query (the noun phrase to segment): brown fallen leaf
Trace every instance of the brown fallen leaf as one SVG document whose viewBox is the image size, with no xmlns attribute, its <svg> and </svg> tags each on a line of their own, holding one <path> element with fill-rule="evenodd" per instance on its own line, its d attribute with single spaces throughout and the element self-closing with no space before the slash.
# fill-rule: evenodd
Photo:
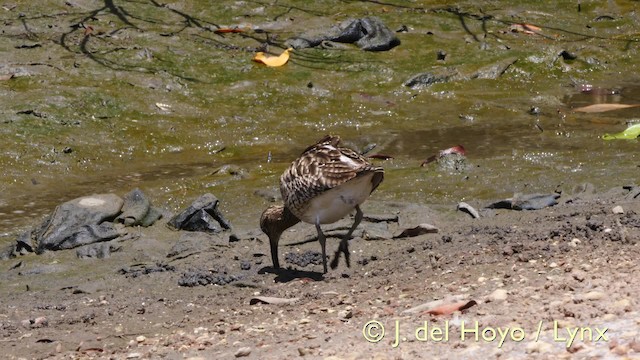
<svg viewBox="0 0 640 360">
<path fill-rule="evenodd" d="M 438 233 L 438 228 L 430 224 L 423 223 L 416 226 L 412 228 L 407 228 L 397 235 L 392 238 L 398 238 L 413 237 L 418 236 L 429 233 Z"/>
<path fill-rule="evenodd" d="M 237 28 L 220 28 L 214 31 L 215 34 L 236 33 L 240 33 L 245 32 L 241 29 Z"/>
<path fill-rule="evenodd" d="M 478 304 L 474 299 L 469 301 L 463 301 L 454 303 L 444 304 L 431 309 L 425 311 L 420 314 L 424 315 L 428 314 L 437 316 L 440 315 L 448 315 L 453 313 L 457 311 L 462 311 L 467 309 Z"/>
<path fill-rule="evenodd" d="M 595 104 L 577 108 L 572 109 L 577 112 L 592 113 L 596 113 L 609 111 L 640 106 L 640 104 L 627 104 L 605 103 Z"/>
<path fill-rule="evenodd" d="M 262 296 L 256 296 L 252 298 L 251 297 L 249 304 L 252 305 L 259 303 L 268 304 L 278 305 L 285 304 L 290 304 L 294 303 L 300 299 L 298 298 L 282 298 Z"/>
<path fill-rule="evenodd" d="M 532 34 L 537 34 L 543 30 L 541 28 L 534 25 L 528 24 L 512 24 L 509 29 L 513 32 L 521 32 L 525 34 L 534 35 Z"/>
</svg>

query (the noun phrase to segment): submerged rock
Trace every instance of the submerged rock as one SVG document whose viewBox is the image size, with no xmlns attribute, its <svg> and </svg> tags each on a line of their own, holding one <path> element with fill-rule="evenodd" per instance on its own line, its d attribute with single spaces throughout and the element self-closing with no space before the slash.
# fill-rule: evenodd
<svg viewBox="0 0 640 360">
<path fill-rule="evenodd" d="M 428 72 L 420 73 L 412 77 L 403 83 L 403 85 L 412 89 L 416 90 L 423 89 L 437 83 L 447 82 L 458 75 L 458 73 L 456 70 L 448 69 L 438 69 Z"/>
<path fill-rule="evenodd" d="M 400 44 L 400 41 L 392 30 L 390 30 L 378 17 L 367 17 L 360 19 L 352 19 L 344 21 L 340 25 L 334 26 L 327 30 L 312 30 L 300 36 L 288 39 L 285 43 L 286 46 L 298 49 L 318 46 L 329 41 L 344 43 L 354 43 L 363 50 L 372 51 L 386 51 Z"/>
</svg>

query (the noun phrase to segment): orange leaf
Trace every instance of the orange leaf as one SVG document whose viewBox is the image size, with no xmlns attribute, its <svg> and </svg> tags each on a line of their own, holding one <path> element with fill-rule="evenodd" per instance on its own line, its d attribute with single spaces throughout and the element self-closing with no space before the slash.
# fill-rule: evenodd
<svg viewBox="0 0 640 360">
<path fill-rule="evenodd" d="M 541 28 L 534 25 L 528 24 L 512 24 L 509 29 L 513 32 L 520 32 L 531 35 L 541 32 Z"/>
<path fill-rule="evenodd" d="M 474 299 L 469 301 L 463 301 L 455 303 L 448 304 L 444 304 L 425 311 L 421 314 L 442 315 L 448 315 L 454 312 L 458 311 L 462 311 L 471 307 L 478 304 Z"/>
<path fill-rule="evenodd" d="M 627 108 L 640 106 L 640 104 L 627 104 L 605 103 L 595 104 L 577 108 L 573 109 L 574 111 L 588 113 L 596 113 L 609 111 Z"/>
<path fill-rule="evenodd" d="M 234 33 L 242 33 L 243 31 L 242 29 L 236 28 L 221 28 L 214 31 L 215 34 Z"/>
<path fill-rule="evenodd" d="M 260 62 L 268 66 L 273 67 L 277 67 L 282 66 L 288 62 L 289 58 L 289 52 L 293 50 L 292 48 L 287 48 L 283 53 L 278 56 L 273 56 L 267 55 L 263 52 L 259 52 L 254 56 L 253 61 Z"/>
</svg>

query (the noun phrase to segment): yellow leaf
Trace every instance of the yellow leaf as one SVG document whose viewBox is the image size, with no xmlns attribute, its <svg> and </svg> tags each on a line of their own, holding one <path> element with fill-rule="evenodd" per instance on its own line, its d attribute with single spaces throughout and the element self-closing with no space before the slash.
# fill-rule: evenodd
<svg viewBox="0 0 640 360">
<path fill-rule="evenodd" d="M 640 106 L 640 104 L 625 104 L 605 103 L 600 104 L 595 104 L 577 108 L 572 110 L 579 112 L 592 113 L 596 113 L 627 108 Z"/>
<path fill-rule="evenodd" d="M 254 56 L 253 61 L 260 62 L 268 66 L 273 67 L 277 67 L 282 66 L 288 62 L 289 58 L 289 52 L 293 50 L 292 48 L 287 48 L 283 53 L 278 56 L 273 56 L 267 55 L 263 52 L 259 52 Z"/>
</svg>

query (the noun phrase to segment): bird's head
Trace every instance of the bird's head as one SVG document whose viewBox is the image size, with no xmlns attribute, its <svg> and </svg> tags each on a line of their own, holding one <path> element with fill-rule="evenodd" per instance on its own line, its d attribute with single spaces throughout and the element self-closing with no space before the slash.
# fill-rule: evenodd
<svg viewBox="0 0 640 360">
<path fill-rule="evenodd" d="M 277 248 L 280 237 L 285 230 L 295 225 L 300 221 L 289 209 L 282 205 L 273 205 L 265 209 L 260 218 L 260 228 L 269 238 L 273 264 L 275 268 L 279 268 Z"/>
</svg>

